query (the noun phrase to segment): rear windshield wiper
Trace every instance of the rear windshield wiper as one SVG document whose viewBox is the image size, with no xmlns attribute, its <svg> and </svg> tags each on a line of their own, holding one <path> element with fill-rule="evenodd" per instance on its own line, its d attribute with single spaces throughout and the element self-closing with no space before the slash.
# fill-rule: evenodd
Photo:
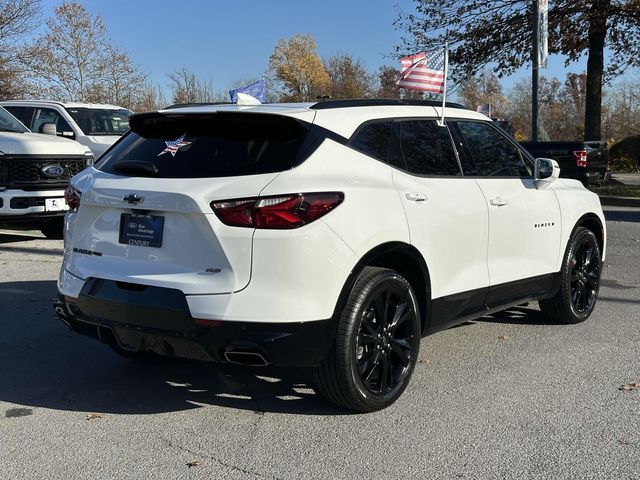
<svg viewBox="0 0 640 480">
<path fill-rule="evenodd" d="M 152 162 L 139 160 L 121 160 L 113 165 L 113 170 L 118 173 L 133 174 L 140 174 L 148 176 L 152 176 L 158 173 L 158 168 Z"/>
</svg>

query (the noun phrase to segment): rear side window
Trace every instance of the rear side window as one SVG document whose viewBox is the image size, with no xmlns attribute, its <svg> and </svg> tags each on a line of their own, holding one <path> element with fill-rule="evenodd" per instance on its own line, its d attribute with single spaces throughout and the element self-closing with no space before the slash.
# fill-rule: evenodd
<svg viewBox="0 0 640 480">
<path fill-rule="evenodd" d="M 472 161 L 475 173 L 480 176 L 509 176 L 524 177 L 531 176 L 531 171 L 523 160 L 520 150 L 493 126 L 485 122 L 471 122 L 457 121 L 457 125 L 466 145 L 466 151 Z"/>
<path fill-rule="evenodd" d="M 384 121 L 377 121 L 366 124 L 360 127 L 354 136 L 349 142 L 349 146 L 360 152 L 370 156 L 376 159 L 390 164 L 398 168 L 406 169 L 404 162 L 398 155 L 390 155 L 392 143 L 394 142 L 393 133 L 394 123 L 391 119 Z"/>
<path fill-rule="evenodd" d="M 438 126 L 436 121 L 430 120 L 407 120 L 398 122 L 397 129 L 400 140 L 401 149 L 409 172 L 418 175 L 458 176 L 462 174 L 454 151 L 452 142 L 447 128 Z"/>
<path fill-rule="evenodd" d="M 167 115 L 158 113 L 142 114 L 131 118 L 131 132 L 127 135 L 102 157 L 96 168 L 108 173 L 138 175 L 146 175 L 161 178 L 201 178 L 239 176 L 278 172 L 292 168 L 302 162 L 300 155 L 310 125 L 289 117 L 267 114 L 219 112 L 212 114 L 183 114 Z M 138 165 L 133 169 L 123 167 L 132 164 Z M 148 173 L 148 167 L 154 169 L 156 173 Z M 140 163 L 144 164 L 144 169 L 139 167 Z"/>
</svg>

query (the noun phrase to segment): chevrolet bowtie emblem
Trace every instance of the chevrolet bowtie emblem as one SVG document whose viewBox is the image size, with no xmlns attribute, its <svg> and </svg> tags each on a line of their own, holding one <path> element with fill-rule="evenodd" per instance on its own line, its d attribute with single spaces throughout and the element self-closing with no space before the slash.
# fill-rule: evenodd
<svg viewBox="0 0 640 480">
<path fill-rule="evenodd" d="M 134 204 L 142 203 L 144 201 L 144 197 L 139 196 L 134 194 L 130 194 L 128 195 L 123 197 L 121 201 Z"/>
</svg>

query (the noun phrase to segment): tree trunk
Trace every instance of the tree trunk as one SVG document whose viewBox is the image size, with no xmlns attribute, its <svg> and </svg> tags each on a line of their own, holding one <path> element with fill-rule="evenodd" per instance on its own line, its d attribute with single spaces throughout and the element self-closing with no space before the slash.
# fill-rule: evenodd
<svg viewBox="0 0 640 480">
<path fill-rule="evenodd" d="M 607 30 L 607 11 L 610 5 L 610 1 L 594 1 L 592 7 L 589 17 L 589 27 L 588 38 L 589 40 L 588 51 L 585 108 L 585 122 L 584 141 L 601 140 L 601 113 L 602 89 L 604 66 L 604 48 Z"/>
</svg>

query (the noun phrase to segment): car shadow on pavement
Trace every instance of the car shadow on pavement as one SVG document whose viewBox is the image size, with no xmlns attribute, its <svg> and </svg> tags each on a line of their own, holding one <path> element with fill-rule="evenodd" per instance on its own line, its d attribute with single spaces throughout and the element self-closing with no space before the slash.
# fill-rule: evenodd
<svg viewBox="0 0 640 480">
<path fill-rule="evenodd" d="M 508 324 L 537 325 L 557 325 L 558 323 L 546 317 L 538 310 L 537 310 L 523 306 L 518 306 L 476 319 L 475 322 L 484 322 Z"/>
<path fill-rule="evenodd" d="M 23 253 L 40 255 L 51 256 L 62 256 L 64 252 L 63 248 L 45 248 L 34 246 L 33 248 L 27 247 L 19 247 L 2 245 L 1 239 L 0 242 L 0 249 L 6 252 L 19 253 Z"/>
<path fill-rule="evenodd" d="M 640 222 L 640 209 L 636 209 L 632 210 L 604 210 L 605 219 L 608 221 L 633 222 Z"/>
<path fill-rule="evenodd" d="M 254 411 L 317 415 L 342 415 L 351 413 L 323 401 L 309 386 L 309 375 L 305 370 L 279 369 L 272 367 L 254 368 L 190 361 L 162 360 L 150 363 L 136 363 L 120 357 L 98 341 L 78 335 L 65 329 L 53 312 L 52 305 L 56 295 L 55 281 L 28 281 L 24 282 L 0 282 L 0 396 L 0 400 L 25 406 L 88 412 L 128 414 L 145 414 L 192 409 L 210 405 Z M 0 411 L 0 418 L 7 413 Z"/>
<path fill-rule="evenodd" d="M 16 243 L 21 242 L 36 240 L 45 240 L 45 238 L 26 234 L 22 235 L 0 233 L 0 244 Z"/>
</svg>

